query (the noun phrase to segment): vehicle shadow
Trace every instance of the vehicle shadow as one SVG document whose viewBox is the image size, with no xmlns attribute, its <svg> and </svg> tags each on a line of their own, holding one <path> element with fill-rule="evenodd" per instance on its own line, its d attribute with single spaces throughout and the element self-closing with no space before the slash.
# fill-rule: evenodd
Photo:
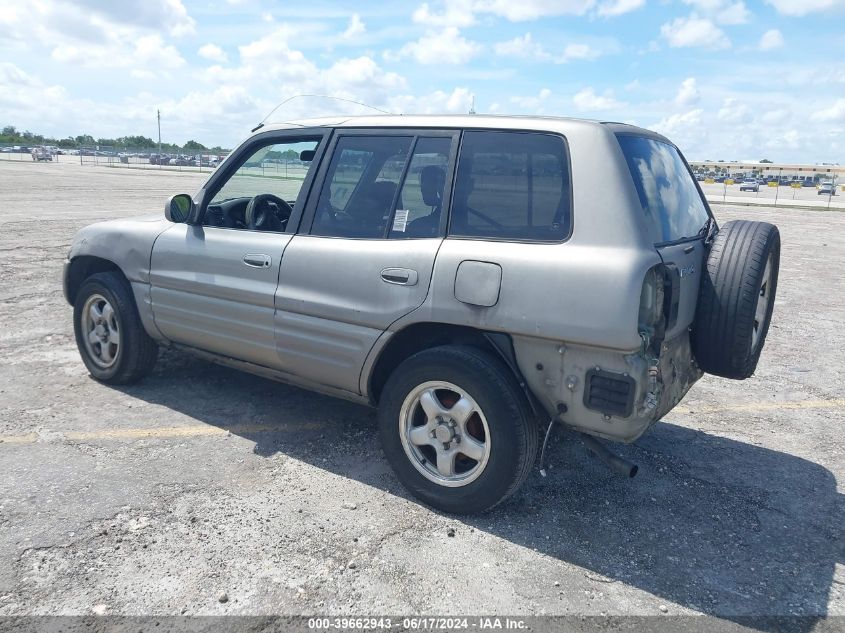
<svg viewBox="0 0 845 633">
<path fill-rule="evenodd" d="M 559 433 L 550 454 L 550 476 L 544 479 L 535 472 L 518 498 L 483 516 L 458 518 L 465 524 L 600 575 L 600 582 L 621 582 L 697 611 L 754 626 L 746 616 L 811 616 L 791 624 L 791 630 L 810 630 L 817 618 L 825 616 L 836 563 L 844 563 L 841 525 L 845 524 L 845 507 L 833 475 L 818 464 L 781 452 L 667 423 L 660 423 L 632 446 L 618 446 L 619 453 L 640 465 L 640 473 L 634 481 L 620 478 L 591 456 L 573 432 Z M 169 408 L 253 441 L 255 454 L 265 456 L 280 453 L 399 496 L 409 497 L 393 475 L 373 437 L 375 412 L 369 408 L 290 387 L 167 351 L 155 373 L 141 384 L 120 389 L 129 395 Z"/>
</svg>

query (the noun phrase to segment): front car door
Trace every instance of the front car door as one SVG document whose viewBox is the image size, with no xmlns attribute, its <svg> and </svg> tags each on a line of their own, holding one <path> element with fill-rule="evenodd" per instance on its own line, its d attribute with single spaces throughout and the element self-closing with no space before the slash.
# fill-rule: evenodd
<svg viewBox="0 0 845 633">
<path fill-rule="evenodd" d="M 177 224 L 165 231 L 155 242 L 151 260 L 151 304 L 157 328 L 171 341 L 271 368 L 279 368 L 274 335 L 274 299 L 282 256 L 298 223 L 305 197 L 329 132 L 317 129 L 270 132 L 254 137 L 223 164 L 197 196 L 197 213 L 192 224 Z"/>
<path fill-rule="evenodd" d="M 443 239 L 451 178 L 457 145 L 456 131 L 417 130 L 337 130 L 318 176 L 314 195 L 310 196 L 300 232 L 287 245 L 280 272 L 276 301 L 276 346 L 284 370 L 327 386 L 359 393 L 359 373 L 374 342 L 393 322 L 420 306 L 428 294 L 435 257 Z"/>
</svg>

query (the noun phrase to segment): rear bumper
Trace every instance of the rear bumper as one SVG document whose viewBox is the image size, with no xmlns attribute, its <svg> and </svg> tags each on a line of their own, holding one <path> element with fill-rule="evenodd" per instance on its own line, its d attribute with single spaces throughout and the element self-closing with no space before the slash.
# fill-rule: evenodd
<svg viewBox="0 0 845 633">
<path fill-rule="evenodd" d="M 560 417 L 566 424 L 582 432 L 621 442 L 632 442 L 675 407 L 703 373 L 698 367 L 692 355 L 688 331 L 662 343 L 659 359 L 647 358 L 638 350 L 628 353 L 592 347 L 557 345 L 535 339 L 514 337 L 514 344 L 520 368 L 534 394 L 551 415 L 565 406 L 565 413 Z"/>
</svg>

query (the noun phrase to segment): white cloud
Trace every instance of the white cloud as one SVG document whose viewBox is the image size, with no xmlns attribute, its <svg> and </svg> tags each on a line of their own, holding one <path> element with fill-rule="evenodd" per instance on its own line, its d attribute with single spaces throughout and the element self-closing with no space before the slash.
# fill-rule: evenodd
<svg viewBox="0 0 845 633">
<path fill-rule="evenodd" d="M 412 56 L 419 64 L 442 64 L 461 65 L 467 62 L 481 51 L 481 46 L 474 42 L 466 39 L 461 35 L 459 29 L 455 27 L 447 27 L 440 31 L 429 31 L 418 40 L 404 45 L 399 51 L 398 56 Z"/>
<path fill-rule="evenodd" d="M 60 63 L 100 69 L 115 68 L 126 69 L 131 76 L 141 79 L 168 77 L 169 72 L 184 65 L 185 61 L 171 39 L 194 32 L 195 23 L 179 0 L 154 0 L 142 3 L 104 3 L 93 0 L 40 0 L 36 2 L 0 2 L 0 41 L 7 40 L 12 50 L 37 50 L 41 57 L 46 52 L 49 59 Z"/>
<path fill-rule="evenodd" d="M 536 114 L 542 113 L 542 105 L 551 95 L 551 90 L 544 88 L 535 96 L 512 96 L 509 101 L 522 110 L 529 110 Z"/>
<path fill-rule="evenodd" d="M 419 96 L 407 95 L 392 97 L 387 104 L 391 111 L 413 114 L 448 113 L 452 114 L 467 113 L 472 105 L 474 95 L 467 88 L 459 87 L 450 92 L 438 91 Z"/>
<path fill-rule="evenodd" d="M 815 12 L 829 10 L 835 8 L 843 8 L 843 4 L 842 0 L 765 0 L 767 4 L 772 5 L 780 14 L 791 16 L 803 16 Z"/>
<path fill-rule="evenodd" d="M 822 122 L 845 122 L 845 99 L 839 99 L 829 108 L 812 112 L 811 118 L 812 120 Z"/>
<path fill-rule="evenodd" d="M 596 6 L 598 0 L 442 0 L 442 11 L 433 10 L 428 2 L 422 4 L 414 11 L 412 18 L 414 22 L 439 27 L 465 27 L 476 24 L 476 14 L 488 14 L 504 18 L 512 22 L 530 21 L 545 17 L 565 15 L 584 15 Z M 630 3 L 638 0 L 609 0 L 616 4 Z"/>
<path fill-rule="evenodd" d="M 496 43 L 494 47 L 495 53 L 500 56 L 509 57 L 547 59 L 552 57 L 540 44 L 533 40 L 531 33 L 526 33 L 525 35 L 503 42 Z"/>
<path fill-rule="evenodd" d="M 224 63 L 228 61 L 228 57 L 222 48 L 212 43 L 208 43 L 200 47 L 197 52 L 199 56 L 209 60 Z"/>
<path fill-rule="evenodd" d="M 52 49 L 51 58 L 63 63 L 93 68 L 135 68 L 134 76 L 140 78 L 149 78 L 155 76 L 165 76 L 168 71 L 185 65 L 185 60 L 174 46 L 165 43 L 160 35 L 155 34 L 137 37 L 133 50 L 121 50 L 111 46 L 85 46 L 71 43 L 61 44 Z"/>
<path fill-rule="evenodd" d="M 511 40 L 495 44 L 494 49 L 497 55 L 501 56 L 533 59 L 561 64 L 574 60 L 592 60 L 601 56 L 602 51 L 587 44 L 579 43 L 568 44 L 560 55 L 556 56 L 547 51 L 544 47 L 533 39 L 529 32 L 524 35 Z"/>
<path fill-rule="evenodd" d="M 685 4 L 690 5 L 705 15 L 722 24 L 734 25 L 747 23 L 752 15 L 745 5 L 744 0 L 683 0 Z"/>
<path fill-rule="evenodd" d="M 717 116 L 719 120 L 729 123 L 749 123 L 752 119 L 752 112 L 748 106 L 740 102 L 735 98 L 731 97 L 724 100 L 722 108 L 719 109 Z"/>
<path fill-rule="evenodd" d="M 590 60 L 595 59 L 601 55 L 600 51 L 591 47 L 586 44 L 570 44 L 565 47 L 562 57 L 558 60 L 561 64 L 572 60 Z"/>
<path fill-rule="evenodd" d="M 366 26 L 357 13 L 352 15 L 348 26 L 341 36 L 345 39 L 350 39 L 363 34 L 366 32 Z"/>
<path fill-rule="evenodd" d="M 730 47 L 730 42 L 724 32 L 720 29 L 709 19 L 693 15 L 686 18 L 678 18 L 661 26 L 661 34 L 667 41 L 671 47 L 701 47 L 709 49 L 721 49 Z"/>
<path fill-rule="evenodd" d="M 697 81 L 695 77 L 688 77 L 681 84 L 678 92 L 675 98 L 675 103 L 681 106 L 688 106 L 697 103 L 700 99 L 700 93 L 697 86 Z"/>
<path fill-rule="evenodd" d="M 689 128 L 693 128 L 698 127 L 701 123 L 701 118 L 703 113 L 703 109 L 697 108 L 684 113 L 678 113 L 670 115 L 662 119 L 650 128 L 667 136 L 671 137 L 671 135 L 680 131 L 685 131 Z"/>
<path fill-rule="evenodd" d="M 758 47 L 762 51 L 768 51 L 780 48 L 784 45 L 784 39 L 781 32 L 776 29 L 772 29 L 765 32 L 761 38 Z"/>
<path fill-rule="evenodd" d="M 534 20 L 543 17 L 566 15 L 583 15 L 595 5 L 595 0 L 522 0 L 518 1 L 510 0 L 478 0 L 475 4 L 475 11 L 494 14 L 514 22 Z"/>
<path fill-rule="evenodd" d="M 635 10 L 645 6 L 647 0 L 608 0 L 599 5 L 597 11 L 598 15 L 605 17 L 612 17 L 624 14 Z"/>
<path fill-rule="evenodd" d="M 431 11 L 428 3 L 424 3 L 417 8 L 412 15 L 412 20 L 416 23 L 439 27 L 465 27 L 470 26 L 475 23 L 475 19 L 472 8 L 473 1 L 469 0 L 458 1 L 454 0 L 450 1 L 446 0 L 443 12 L 439 13 Z"/>
<path fill-rule="evenodd" d="M 572 100 L 576 108 L 582 112 L 615 110 L 623 108 L 626 104 L 615 99 L 611 91 L 607 91 L 604 95 L 597 95 L 592 87 L 587 87 L 575 94 Z"/>
<path fill-rule="evenodd" d="M 784 109 L 778 109 L 765 112 L 760 118 L 761 122 L 766 125 L 774 125 L 783 123 L 790 118 L 790 112 Z"/>
<path fill-rule="evenodd" d="M 69 4 L 76 6 L 79 11 L 100 17 L 109 22 L 113 22 L 129 26 L 160 31 L 175 36 L 183 36 L 195 33 L 195 21 L 188 13 L 181 0 L 145 0 L 141 2 L 103 2 L 99 0 L 69 0 Z"/>
</svg>

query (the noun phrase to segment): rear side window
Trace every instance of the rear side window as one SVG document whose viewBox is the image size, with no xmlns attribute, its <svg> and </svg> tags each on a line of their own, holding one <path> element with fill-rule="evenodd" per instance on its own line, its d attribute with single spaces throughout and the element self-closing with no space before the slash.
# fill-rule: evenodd
<svg viewBox="0 0 845 633">
<path fill-rule="evenodd" d="M 568 236 L 571 223 L 571 205 L 569 170 L 566 147 L 562 138 L 554 135 L 515 132 L 468 131 L 463 137 L 455 182 L 449 232 L 454 236 L 510 240 L 559 241 Z"/>
<path fill-rule="evenodd" d="M 695 237 L 708 219 L 706 207 L 693 178 L 676 148 L 666 143 L 644 137 L 619 134 L 618 139 L 638 194 L 639 201 L 654 243 L 668 242 Z"/>
</svg>

